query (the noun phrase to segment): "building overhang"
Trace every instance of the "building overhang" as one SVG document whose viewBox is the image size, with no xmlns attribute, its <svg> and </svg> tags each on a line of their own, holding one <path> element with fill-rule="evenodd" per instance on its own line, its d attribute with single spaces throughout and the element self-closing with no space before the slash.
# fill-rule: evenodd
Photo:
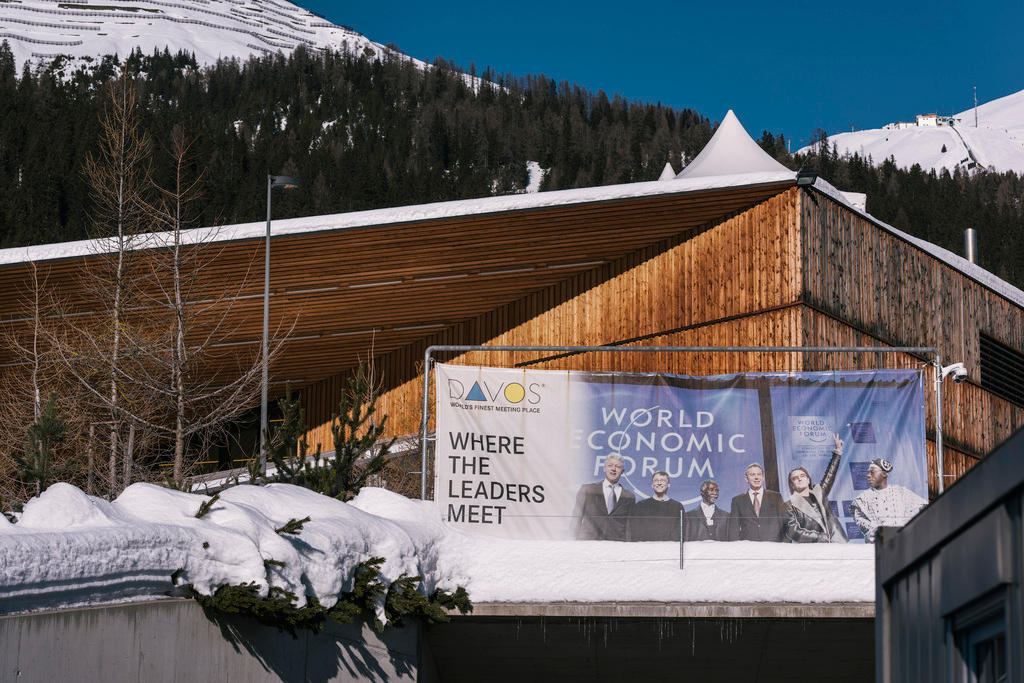
<svg viewBox="0 0 1024 683">
<path fill-rule="evenodd" d="M 270 336 L 287 339 L 272 366 L 272 395 L 283 394 L 286 381 L 296 388 L 352 368 L 362 359 L 384 354 L 658 242 L 687 236 L 716 224 L 794 186 L 794 174 L 754 174 L 723 179 L 680 180 L 426 205 L 274 222 L 271 244 Z M 259 355 L 262 325 L 264 224 L 246 224 L 209 231 L 192 231 L 185 236 L 216 255 L 199 276 L 191 297 L 201 301 L 224 298 L 206 317 L 223 316 L 225 322 L 212 350 L 215 356 L 204 372 L 228 380 L 233 370 Z M 11 293 L 0 302 L 0 331 L 27 334 L 32 322 L 24 303 L 30 298 L 33 268 L 51 296 L 82 324 L 103 319 L 103 307 L 76 278 L 103 259 L 101 243 L 93 242 L 0 251 L 0 291 Z M 0 350 L 0 368 L 22 362 L 8 347 Z M 140 306 L 132 314 L 140 316 L 160 315 L 158 306 Z M 162 247 L 152 247 L 140 253 L 158 252 Z"/>
</svg>

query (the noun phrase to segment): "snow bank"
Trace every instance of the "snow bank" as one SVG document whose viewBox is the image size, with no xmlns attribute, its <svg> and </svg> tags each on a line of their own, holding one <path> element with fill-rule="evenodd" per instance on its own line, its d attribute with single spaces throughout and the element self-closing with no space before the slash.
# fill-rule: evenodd
<svg viewBox="0 0 1024 683">
<path fill-rule="evenodd" d="M 620 601 L 702 603 L 749 603 L 772 602 L 797 603 L 868 602 L 874 601 L 874 547 L 867 544 L 801 544 L 703 541 L 685 544 L 683 571 L 679 565 L 679 544 L 663 542 L 643 543 L 621 543 L 601 541 L 513 541 L 465 536 L 460 539 L 449 537 L 444 553 L 462 556 L 468 579 L 465 585 L 472 600 L 479 602 L 610 602 Z"/>
<path fill-rule="evenodd" d="M 134 484 L 112 503 L 91 496 L 68 484 L 56 484 L 28 503 L 16 525 L 0 518 L 0 613 L 153 598 L 169 594 L 172 573 L 183 568 L 182 579 L 207 594 L 220 585 L 254 582 L 265 595 L 271 585 L 296 593 L 302 603 L 313 594 L 326 606 L 333 605 L 340 593 L 350 589 L 354 566 L 373 557 L 385 557 L 381 572 L 389 583 L 404 575 L 422 577 L 425 592 L 465 586 L 474 602 L 643 601 L 688 602 L 871 602 L 874 598 L 874 547 L 862 545 L 798 545 L 744 542 L 686 544 L 684 571 L 679 570 L 679 545 L 672 543 L 628 543 L 585 541 L 513 541 L 465 533 L 445 525 L 434 502 L 411 500 L 381 489 L 365 489 L 349 504 L 292 485 L 239 486 L 226 490 L 201 519 L 194 516 L 207 496 L 179 492 L 148 484 Z M 309 515 L 310 519 L 298 535 L 277 534 L 276 528 Z"/>
<path fill-rule="evenodd" d="M 201 519 L 194 516 L 207 497 L 140 483 L 130 486 L 113 503 L 93 497 L 68 484 L 56 484 L 27 504 L 18 524 L 0 523 L 0 612 L 4 612 L 157 597 L 172 590 L 171 574 L 181 568 L 180 581 L 190 583 L 197 591 L 209 594 L 221 585 L 254 582 L 264 596 L 273 585 L 298 595 L 300 606 L 313 594 L 326 606 L 334 605 L 339 594 L 352 588 L 352 574 L 357 564 L 374 557 L 386 558 L 380 572 L 389 583 L 404 575 L 423 577 L 425 590 L 453 589 L 458 585 L 436 567 L 441 526 L 397 522 L 293 485 L 238 486 L 224 492 Z M 424 505 L 381 490 L 374 505 L 380 513 L 394 512 L 400 517 L 423 517 L 423 512 L 409 512 L 408 506 Z M 276 533 L 289 519 L 311 518 L 297 535 Z"/>
</svg>

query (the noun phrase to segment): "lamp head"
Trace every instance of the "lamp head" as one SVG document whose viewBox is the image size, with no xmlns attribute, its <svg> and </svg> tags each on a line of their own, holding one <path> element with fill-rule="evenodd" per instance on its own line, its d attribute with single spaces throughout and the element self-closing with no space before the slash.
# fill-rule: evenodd
<svg viewBox="0 0 1024 683">
<path fill-rule="evenodd" d="M 796 181 L 797 187 L 812 187 L 817 179 L 817 175 L 815 172 L 807 171 L 798 171 Z"/>
<path fill-rule="evenodd" d="M 271 188 L 278 189 L 298 189 L 298 183 L 291 177 L 280 175 L 270 175 L 269 178 Z"/>
</svg>

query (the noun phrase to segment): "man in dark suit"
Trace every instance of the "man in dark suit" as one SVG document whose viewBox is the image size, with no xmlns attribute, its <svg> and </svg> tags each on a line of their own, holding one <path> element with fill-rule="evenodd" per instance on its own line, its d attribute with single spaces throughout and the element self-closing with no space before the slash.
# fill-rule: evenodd
<svg viewBox="0 0 1024 683">
<path fill-rule="evenodd" d="M 777 492 L 764 489 L 764 470 L 760 464 L 753 463 L 746 468 L 745 478 L 749 487 L 746 492 L 732 498 L 729 522 L 729 540 L 739 540 L 781 542 L 785 540 L 785 528 L 786 512 L 781 495 Z"/>
<path fill-rule="evenodd" d="M 729 515 L 715 504 L 719 496 L 719 487 L 716 482 L 708 480 L 703 482 L 700 489 L 702 502 L 691 510 L 685 513 L 686 525 L 686 541 L 697 541 L 708 540 L 723 541 L 727 540 Z"/>
<path fill-rule="evenodd" d="M 629 514 L 635 502 L 635 495 L 623 487 L 619 482 L 624 469 L 623 459 L 617 455 L 611 455 L 604 461 L 604 481 L 582 485 L 578 491 L 573 513 L 575 538 L 583 540 L 612 540 L 623 541 L 627 540 L 627 526 Z"/>
</svg>

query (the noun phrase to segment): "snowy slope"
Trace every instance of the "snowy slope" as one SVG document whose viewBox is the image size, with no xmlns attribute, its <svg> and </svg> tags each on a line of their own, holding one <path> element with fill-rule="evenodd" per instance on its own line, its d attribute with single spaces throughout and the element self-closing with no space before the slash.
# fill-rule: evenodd
<svg viewBox="0 0 1024 683">
<path fill-rule="evenodd" d="M 173 53 L 182 50 L 192 51 L 200 63 L 213 63 L 217 59 L 293 51 L 300 43 L 312 48 L 329 48 L 371 55 L 398 54 L 346 27 L 336 25 L 285 0 L 72 0 L 66 3 L 55 0 L 7 0 L 0 3 L 0 39 L 10 43 L 19 69 L 26 60 L 43 61 L 58 55 L 93 57 L 116 53 L 123 57 L 138 46 L 147 54 L 166 47 Z"/>
<path fill-rule="evenodd" d="M 1013 171 L 1024 174 L 1024 90 L 989 102 L 978 107 L 978 127 L 974 126 L 974 108 L 954 115 L 955 123 L 952 127 L 913 127 L 902 129 L 876 129 L 837 134 L 829 138 L 829 144 L 835 144 L 839 153 L 855 153 L 865 156 L 870 155 L 877 165 L 890 156 L 894 156 L 898 166 L 908 168 L 916 163 L 926 170 L 955 169 L 968 170 L 972 162 L 978 167 L 999 171 Z M 804 148 L 799 151 L 804 154 L 809 148 Z"/>
</svg>

